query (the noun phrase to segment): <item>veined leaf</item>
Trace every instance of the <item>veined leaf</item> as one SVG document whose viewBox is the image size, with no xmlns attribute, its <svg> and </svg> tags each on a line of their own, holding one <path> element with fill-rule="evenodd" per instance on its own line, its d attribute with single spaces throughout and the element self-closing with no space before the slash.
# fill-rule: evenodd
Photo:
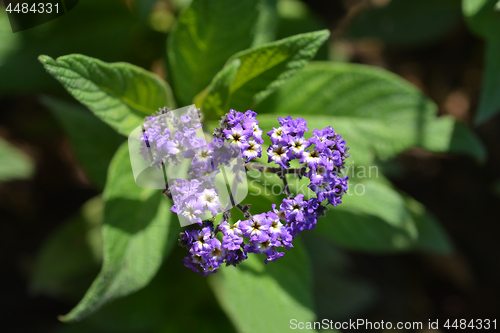
<svg viewBox="0 0 500 333">
<path fill-rule="evenodd" d="M 212 81 L 211 86 L 207 89 L 212 92 L 207 94 L 204 100 L 197 99 L 199 105 L 206 114 L 217 114 L 221 115 L 228 111 L 221 108 L 227 105 L 231 108 L 239 110 L 246 110 L 253 107 L 283 84 L 298 71 L 303 68 L 329 36 L 329 31 L 323 30 L 315 32 L 302 34 L 294 36 L 237 53 L 228 60 L 227 65 L 231 66 L 237 58 L 241 64 L 229 88 L 228 99 L 215 106 L 210 101 L 217 95 L 226 95 L 227 86 L 219 84 L 216 80 Z M 219 89 L 211 88 L 218 85 Z"/>
<path fill-rule="evenodd" d="M 341 205 L 329 209 L 325 217 L 319 220 L 315 231 L 333 240 L 344 247 L 349 249 L 384 253 L 411 249 L 418 238 L 418 232 L 414 221 L 410 213 L 407 209 L 405 201 L 397 192 L 386 185 L 376 181 L 371 180 L 363 182 L 351 187 L 343 197 Z"/>
<path fill-rule="evenodd" d="M 285 85 L 266 99 L 255 109 L 259 114 L 259 119 L 265 119 L 260 114 L 265 112 L 280 115 L 300 116 L 306 119 L 310 128 L 323 128 L 331 125 L 346 141 L 348 146 L 352 146 L 351 162 L 358 163 L 358 159 L 364 163 L 371 160 L 375 155 L 384 158 L 389 158 L 415 145 L 438 153 L 465 153 L 483 162 L 486 157 L 485 148 L 475 134 L 466 127 L 449 116 L 437 117 L 437 106 L 416 88 L 399 77 L 384 70 L 362 65 L 321 62 L 313 62 Z"/>
<path fill-rule="evenodd" d="M 93 115 L 84 107 L 48 96 L 44 96 L 41 101 L 49 109 L 59 122 L 71 140 L 78 159 L 88 174 L 93 183 L 100 189 L 104 188 L 106 180 L 108 166 L 114 154 L 120 145 L 125 139 L 113 130 L 113 129 Z"/>
<path fill-rule="evenodd" d="M 29 178 L 33 174 L 34 168 L 34 164 L 31 158 L 22 151 L 17 148 L 13 146 L 5 140 L 0 137 L 0 181 L 6 181 L 18 179 L 24 179 Z"/>
<path fill-rule="evenodd" d="M 500 41 L 497 34 L 500 30 L 500 6 L 497 0 L 462 0 L 462 6 L 463 12 L 471 29 L 486 40 L 486 65 L 484 71 L 483 82 L 479 105 L 475 120 L 476 124 L 480 124 L 489 119 L 500 111 Z"/>
<path fill-rule="evenodd" d="M 263 256 L 252 255 L 240 265 L 236 267 L 229 266 L 220 268 L 217 273 L 209 277 L 209 282 L 220 304 L 240 332 L 281 332 L 287 330 L 290 326 L 292 317 L 301 322 L 313 321 L 315 317 L 313 308 L 310 263 L 299 237 L 294 242 L 294 248 L 286 252 L 285 256 L 273 263 L 265 265 Z"/>
<path fill-rule="evenodd" d="M 159 191 L 142 189 L 136 186 L 131 167 L 127 143 L 124 143 L 117 152 L 110 164 L 108 177 L 103 196 L 105 201 L 104 214 L 104 223 L 102 229 L 104 246 L 103 265 L 101 271 L 79 304 L 67 315 L 60 317 L 60 320 L 67 322 L 82 319 L 112 299 L 129 294 L 146 286 L 155 275 L 161 264 L 165 255 L 172 247 L 175 242 L 176 232 L 179 228 L 169 209 L 170 205 Z"/>
<path fill-rule="evenodd" d="M 182 12 L 168 39 L 168 56 L 173 85 L 180 104 L 190 104 L 195 95 L 204 89 L 210 82 L 214 76 L 224 65 L 227 59 L 235 53 L 251 46 L 258 31 L 259 12 L 269 8 L 268 0 L 242 0 L 238 1 L 224 0 L 193 0 L 189 7 Z M 263 40 L 267 37 L 263 36 L 258 38 Z"/>
<path fill-rule="evenodd" d="M 101 119 L 123 135 L 129 135 L 133 129 L 142 124 L 145 116 L 149 116 L 160 108 L 167 106 L 175 107 L 170 89 L 166 83 L 156 75 L 136 66 L 125 63 L 118 63 L 108 64 L 99 60 L 76 54 L 59 57 L 55 60 L 45 55 L 40 56 L 39 59 L 49 73 L 60 82 L 73 97 L 86 106 Z"/>
</svg>

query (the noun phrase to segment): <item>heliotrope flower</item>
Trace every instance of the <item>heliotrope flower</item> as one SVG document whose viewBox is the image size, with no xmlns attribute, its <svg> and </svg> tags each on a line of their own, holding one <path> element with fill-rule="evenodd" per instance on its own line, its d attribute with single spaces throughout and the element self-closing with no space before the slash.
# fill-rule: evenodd
<svg viewBox="0 0 500 333">
<path fill-rule="evenodd" d="M 348 177 L 341 173 L 349 154 L 344 139 L 329 126 L 323 129 L 314 129 L 309 140 L 304 137 L 309 130 L 303 118 L 278 117 L 279 126 L 267 132 L 271 142 L 267 150 L 268 160 L 283 169 L 289 169 L 291 161 L 295 159 L 301 164 L 299 168 L 287 171 L 308 178 L 313 197 L 306 199 L 303 194 L 292 195 L 289 190 L 284 190 L 287 196 L 279 206 L 273 204 L 270 211 L 252 215 L 243 206 L 239 206 L 246 218 L 234 223 L 224 220 L 214 227 L 215 216 L 223 211 L 215 185 L 215 179 L 220 167 L 229 167 L 229 161 L 236 157 L 244 159 L 246 163 L 262 156 L 263 139 L 256 113 L 250 110 L 243 112 L 232 110 L 220 120 L 220 127 L 214 130 L 214 140 L 207 145 L 197 134 L 197 128 L 202 125 L 196 123 L 197 115 L 194 110 L 178 119 L 167 113 L 150 117 L 140 140 L 144 147 L 157 147 L 167 155 L 155 154 L 153 164 L 158 165 L 169 159 L 191 158 L 188 180 L 176 179 L 170 182 L 170 193 L 175 202 L 171 209 L 190 221 L 201 225 L 195 230 L 186 230 L 180 235 L 179 244 L 187 249 L 189 253 L 184 259 L 185 266 L 204 276 L 216 272 L 223 264 L 236 266 L 248 258 L 248 253 L 260 253 L 266 255 L 265 264 L 285 256 L 283 249 L 291 250 L 294 240 L 300 232 L 315 228 L 320 216 L 324 215 L 327 205 L 339 205 L 348 188 Z M 230 170 L 237 183 L 242 183 L 246 169 L 234 164 Z M 168 128 L 168 124 L 173 126 L 173 132 Z M 229 148 L 224 148 L 224 143 L 229 144 Z M 143 149 L 140 154 L 146 156 Z M 277 168 L 271 168 L 275 174 Z M 287 174 L 280 174 L 281 179 Z"/>
</svg>

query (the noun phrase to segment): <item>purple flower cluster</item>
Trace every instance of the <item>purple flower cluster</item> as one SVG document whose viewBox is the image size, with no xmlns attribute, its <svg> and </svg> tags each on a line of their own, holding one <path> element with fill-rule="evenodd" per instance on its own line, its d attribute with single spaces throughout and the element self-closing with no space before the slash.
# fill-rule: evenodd
<svg viewBox="0 0 500 333">
<path fill-rule="evenodd" d="M 184 260 L 185 266 L 198 273 L 202 272 L 204 276 L 211 273 L 215 273 L 222 263 L 235 266 L 248 258 L 248 253 L 260 253 L 266 256 L 265 263 L 276 260 L 284 256 L 285 252 L 280 252 L 279 248 L 293 249 L 293 240 L 301 231 L 313 229 L 322 210 L 317 208 L 320 206 L 318 200 L 314 198 L 307 201 L 302 200 L 304 195 L 300 194 L 291 200 L 285 199 L 278 210 L 274 204 L 272 211 L 255 215 L 248 219 L 231 224 L 227 221 L 223 221 L 214 230 L 212 222 L 206 222 L 201 230 L 185 230 L 180 237 L 180 244 L 189 250 L 189 254 Z M 217 237 L 219 231 L 222 235 L 222 243 Z"/>
<path fill-rule="evenodd" d="M 228 260 L 229 253 L 222 246 L 220 240 L 215 237 L 214 232 L 213 224 L 209 223 L 205 223 L 201 230 L 186 230 L 181 234 L 179 242 L 181 246 L 189 248 L 189 255 L 184 258 L 184 265 L 197 273 L 200 273 L 199 268 L 201 268 L 204 276 L 217 271 L 217 270 L 223 262 Z"/>
<path fill-rule="evenodd" d="M 278 208 L 273 204 L 271 211 L 252 216 L 243 206 L 238 206 L 244 213 L 246 219 L 232 224 L 228 221 L 229 215 L 225 213 L 221 223 L 214 228 L 213 220 L 202 222 L 199 213 L 202 209 L 209 210 L 214 216 L 222 211 L 216 193 L 204 187 L 196 180 L 178 182 L 175 189 L 177 193 L 176 210 L 185 217 L 202 225 L 200 230 L 186 230 L 181 235 L 180 244 L 189 250 L 189 254 L 184 260 L 185 266 L 204 276 L 217 271 L 223 263 L 236 266 L 248 257 L 248 253 L 260 253 L 266 256 L 265 263 L 279 259 L 286 254 L 281 249 L 291 249 L 293 240 L 301 231 L 315 228 L 319 217 L 326 211 L 326 205 L 338 205 L 348 188 L 348 177 L 343 175 L 342 170 L 349 155 L 345 141 L 329 126 L 323 129 L 314 129 L 312 138 L 306 139 L 305 134 L 308 130 L 306 119 L 289 117 L 278 119 L 280 126 L 268 132 L 272 145 L 267 149 L 268 161 L 277 164 L 280 168 L 262 168 L 271 172 L 278 172 L 284 183 L 284 192 L 287 196 Z M 255 112 L 249 110 L 243 113 L 232 110 L 221 119 L 220 127 L 214 130 L 214 145 L 229 142 L 232 151 L 241 152 L 247 163 L 254 158 L 261 157 L 262 131 L 259 127 Z M 316 195 L 305 201 L 303 193 L 293 197 L 287 185 L 284 169 L 290 169 L 290 160 L 298 159 L 302 166 L 297 169 L 299 175 L 309 178 L 310 182 L 308 186 Z M 206 162 L 196 154 L 193 160 L 193 169 Z M 212 154 L 210 144 L 201 155 Z"/>
<path fill-rule="evenodd" d="M 217 128 L 214 132 L 215 137 L 228 141 L 232 147 L 238 148 L 241 152 L 247 163 L 254 158 L 261 157 L 262 151 L 261 144 L 264 142 L 262 138 L 262 131 L 259 127 L 256 118 L 256 112 L 249 110 L 244 113 L 231 109 L 227 115 L 223 117 L 220 123 L 220 128 Z"/>
<path fill-rule="evenodd" d="M 348 188 L 347 184 L 348 176 L 341 177 L 339 174 L 348 155 L 345 145 L 345 141 L 340 135 L 336 134 L 332 127 L 329 126 L 321 130 L 317 129 L 313 130 L 313 136 L 308 140 L 310 148 L 304 151 L 300 159 L 300 163 L 306 163 L 310 170 L 304 175 L 310 179 L 309 188 L 314 191 L 320 203 L 327 199 L 327 203 L 335 206 L 341 202 L 342 195 L 346 192 Z"/>
<path fill-rule="evenodd" d="M 202 224 L 202 219 L 210 218 L 223 211 L 215 183 L 215 178 L 219 171 L 219 165 L 228 165 L 228 161 L 235 157 L 235 152 L 221 139 L 215 139 L 207 144 L 202 134 L 197 130 L 202 126 L 199 122 L 199 109 L 190 106 L 185 114 L 178 116 L 166 108 L 156 114 L 147 118 L 143 126 L 143 133 L 140 138 L 141 148 L 140 154 L 147 160 L 152 158 L 151 166 L 162 168 L 165 163 L 175 165 L 184 160 L 190 160 L 190 165 L 187 171 L 187 179 L 181 179 L 177 178 L 169 179 L 169 183 L 165 192 L 174 200 L 172 211 L 185 218 L 189 224 L 195 223 Z M 237 170 L 233 169 L 233 174 L 238 175 Z"/>
<path fill-rule="evenodd" d="M 160 168 L 167 162 L 175 164 L 179 163 L 181 158 L 186 158 L 191 154 L 193 149 L 196 149 L 206 144 L 203 137 L 197 136 L 197 129 L 202 126 L 199 122 L 199 109 L 192 107 L 187 110 L 186 114 L 178 118 L 173 115 L 169 108 L 162 109 L 155 115 L 147 117 L 143 125 L 143 134 L 140 139 L 141 145 L 141 154 L 145 160 L 150 159 L 150 152 L 154 156 L 151 165 Z"/>
<path fill-rule="evenodd" d="M 307 125 L 307 121 L 301 118 L 294 120 L 289 116 L 285 118 L 278 117 L 278 120 L 281 126 L 266 133 L 270 136 L 272 144 L 267 150 L 268 162 L 274 162 L 286 170 L 289 166 L 289 161 L 293 159 L 302 157 L 306 148 L 310 145 L 309 141 L 304 138 L 304 133 L 308 131 Z"/>
<path fill-rule="evenodd" d="M 173 199 L 175 203 L 171 209 L 174 213 L 180 214 L 186 218 L 190 224 L 195 223 L 202 224 L 202 218 L 208 211 L 214 216 L 220 212 L 221 206 L 218 195 L 214 188 L 204 188 L 201 182 L 195 179 L 187 180 L 175 179 L 175 184 L 171 184 L 170 187 Z"/>
</svg>

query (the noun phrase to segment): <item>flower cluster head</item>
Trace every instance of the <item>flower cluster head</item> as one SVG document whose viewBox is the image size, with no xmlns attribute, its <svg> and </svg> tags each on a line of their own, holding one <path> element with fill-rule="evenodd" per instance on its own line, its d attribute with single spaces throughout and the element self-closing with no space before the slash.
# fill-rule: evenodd
<svg viewBox="0 0 500 333">
<path fill-rule="evenodd" d="M 144 127 L 141 142 L 148 148 L 155 146 L 157 150 L 152 159 L 152 164 L 161 167 L 164 162 L 179 163 L 182 157 L 192 159 L 187 179 L 175 179 L 169 181 L 171 194 L 175 204 L 171 209 L 191 222 L 200 226 L 193 230 L 184 230 L 178 242 L 190 252 L 184 259 L 185 266 L 204 276 L 216 272 L 223 264 L 236 266 L 246 259 L 249 253 L 258 253 L 266 255 L 265 264 L 285 256 L 283 249 L 290 250 L 296 237 L 303 231 L 315 228 L 319 217 L 325 214 L 327 205 L 337 206 L 348 189 L 348 177 L 343 174 L 342 170 L 349 155 L 345 140 L 330 126 L 322 129 L 314 129 L 311 137 L 305 118 L 278 117 L 279 126 L 267 132 L 271 142 L 267 150 L 268 160 L 280 167 L 261 168 L 278 174 L 283 181 L 285 197 L 279 206 L 272 204 L 272 210 L 253 215 L 248 211 L 249 206 L 237 205 L 246 218 L 231 224 L 229 210 L 231 206 L 222 207 L 215 185 L 215 176 L 219 171 L 219 166 L 228 165 L 228 161 L 241 154 L 247 162 L 262 156 L 263 132 L 259 127 L 255 112 L 249 110 L 244 113 L 232 109 L 220 120 L 220 127 L 214 130 L 214 140 L 208 144 L 196 134 L 201 125 L 197 122 L 199 110 L 193 108 L 178 119 L 166 112 L 150 117 Z M 304 194 L 292 195 L 286 181 L 286 173 L 296 173 L 311 180 L 308 186 L 313 196 L 305 199 Z M 297 160 L 301 167 L 290 170 L 291 160 Z M 218 225 L 214 225 L 216 215 L 222 213 L 223 217 Z M 243 174 L 246 170 L 232 170 L 235 175 Z"/>
<path fill-rule="evenodd" d="M 141 154 L 146 161 L 152 157 L 151 165 L 160 169 L 166 162 L 174 164 L 180 163 L 182 157 L 186 157 L 190 154 L 192 150 L 200 147 L 206 144 L 203 138 L 197 135 L 197 130 L 202 126 L 199 122 L 200 110 L 191 106 L 183 116 L 177 117 L 171 112 L 170 108 L 163 108 L 154 115 L 147 117 L 143 125 L 143 133 L 140 139 L 141 144 Z"/>
<path fill-rule="evenodd" d="M 202 217 L 206 216 L 209 211 L 213 217 L 221 211 L 221 204 L 217 193 L 214 188 L 204 188 L 203 183 L 196 179 L 186 180 L 176 178 L 169 188 L 175 203 L 171 209 L 174 213 L 180 214 L 185 217 L 190 224 L 195 223 L 202 224 Z"/>
<path fill-rule="evenodd" d="M 220 122 L 220 128 L 217 128 L 214 132 L 214 137 L 228 141 L 231 145 L 233 147 L 241 151 L 243 157 L 246 158 L 246 162 L 258 157 L 261 157 L 262 151 L 261 144 L 264 142 L 262 138 L 262 131 L 259 127 L 256 118 L 256 112 L 249 110 L 244 113 L 231 109 L 228 114 L 224 116 Z"/>
<path fill-rule="evenodd" d="M 165 193 L 173 199 L 172 211 L 186 219 L 187 223 L 181 221 L 181 224 L 188 224 L 197 223 L 201 225 L 203 220 L 214 216 L 222 212 L 222 207 L 215 178 L 219 174 L 221 165 L 230 165 L 229 161 L 235 159 L 237 155 L 233 149 L 221 139 L 215 139 L 207 144 L 204 137 L 199 120 L 200 114 L 199 109 L 190 106 L 185 113 L 179 115 L 166 108 L 161 110 L 156 114 L 146 118 L 139 141 L 141 145 L 140 153 L 146 161 L 151 161 L 150 165 L 164 170 L 168 174 L 169 170 L 176 169 L 173 173 L 185 178 L 171 177 L 166 185 Z M 241 175 L 241 170 L 235 170 L 236 166 L 232 170 L 235 177 Z M 185 161 L 190 163 L 186 166 Z"/>
</svg>

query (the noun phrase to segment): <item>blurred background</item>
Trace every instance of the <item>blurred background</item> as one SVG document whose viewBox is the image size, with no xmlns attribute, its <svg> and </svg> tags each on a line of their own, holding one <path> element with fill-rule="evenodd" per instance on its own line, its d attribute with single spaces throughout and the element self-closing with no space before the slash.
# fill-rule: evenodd
<svg viewBox="0 0 500 333">
<path fill-rule="evenodd" d="M 48 104 L 46 94 L 73 101 L 59 83 L 46 73 L 37 58 L 41 53 L 54 57 L 72 53 L 81 53 L 107 62 L 126 61 L 150 70 L 167 79 L 168 71 L 165 62 L 166 40 L 178 13 L 190 1 L 182 0 L 81 0 L 73 10 L 51 22 L 13 34 L 4 7 L 0 4 L 0 261 L 1 328 L 5 332 L 77 332 L 174 331 L 234 331 L 232 325 L 217 304 L 205 281 L 182 267 L 183 249 L 176 249 L 165 265 L 179 268 L 179 273 L 168 275 L 169 285 L 188 278 L 200 299 L 174 304 L 158 299 L 158 289 L 171 294 L 171 299 L 182 298 L 182 291 L 166 290 L 164 268 L 147 288 L 100 311 L 85 323 L 72 325 L 60 323 L 56 318 L 74 307 L 99 271 L 101 260 L 99 227 L 101 210 L 98 202 L 86 202 L 100 193 L 99 187 L 92 183 L 77 158 L 64 123 Z M 422 203 L 436 216 L 450 236 L 456 250 L 452 257 L 419 253 L 375 255 L 352 251 L 338 251 L 335 244 L 322 240 L 323 245 L 331 248 L 328 264 L 314 265 L 317 318 L 339 319 L 364 318 L 374 321 L 425 321 L 432 319 L 494 319 L 500 312 L 499 296 L 500 256 L 496 248 L 500 231 L 500 120 L 498 115 L 474 129 L 488 150 L 488 159 L 482 166 L 467 156 L 435 154 L 419 149 L 410 149 L 386 165 L 385 173 L 393 183 Z M 485 42 L 469 32 L 462 14 L 460 0 L 278 0 L 278 38 L 325 28 L 331 29 L 332 36 L 316 55 L 316 60 L 359 63 L 384 68 L 399 75 L 420 89 L 438 105 L 440 114 L 448 114 L 471 126 L 478 104 L 485 62 Z M 206 310 L 196 318 L 168 315 L 177 305 Z M 316 277 L 342 269 L 342 278 L 320 282 Z M 304 235 L 305 242 L 318 243 L 318 235 Z M 331 287 L 327 296 L 322 295 L 325 284 Z M 132 318 L 125 324 L 121 319 L 124 315 Z M 116 148 L 123 139 L 116 137 Z M 147 309 L 147 316 L 137 309 Z"/>
</svg>

